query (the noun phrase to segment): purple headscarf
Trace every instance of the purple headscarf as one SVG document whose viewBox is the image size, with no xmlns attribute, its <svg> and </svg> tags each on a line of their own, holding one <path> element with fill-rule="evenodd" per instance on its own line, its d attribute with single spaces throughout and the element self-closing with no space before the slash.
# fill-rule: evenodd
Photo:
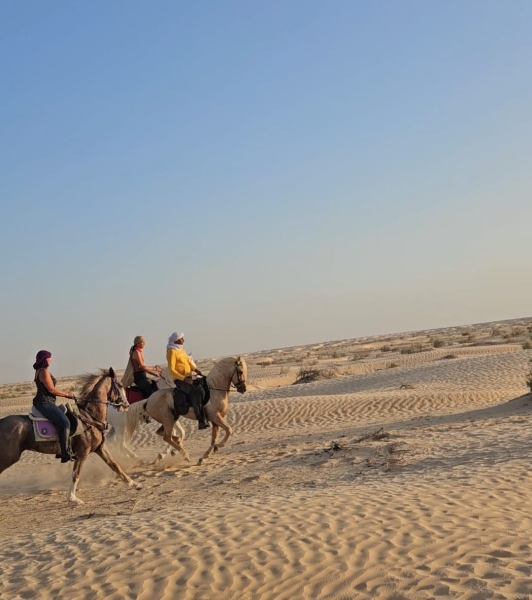
<svg viewBox="0 0 532 600">
<path fill-rule="evenodd" d="M 47 368 L 48 366 L 46 360 L 52 356 L 51 352 L 44 350 L 42 350 L 37 353 L 35 362 L 32 367 L 36 370 L 43 368 Z"/>
</svg>

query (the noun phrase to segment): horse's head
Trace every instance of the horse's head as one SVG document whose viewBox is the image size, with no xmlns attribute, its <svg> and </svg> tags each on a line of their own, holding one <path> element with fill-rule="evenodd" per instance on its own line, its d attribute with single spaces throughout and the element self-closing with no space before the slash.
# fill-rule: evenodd
<svg viewBox="0 0 532 600">
<path fill-rule="evenodd" d="M 247 389 L 246 378 L 247 380 L 247 366 L 244 360 L 239 355 L 235 362 L 235 370 L 233 375 L 231 381 L 237 390 L 241 394 L 245 393 Z"/>
<path fill-rule="evenodd" d="M 130 406 L 126 398 L 125 391 L 123 386 L 117 378 L 113 368 L 111 367 L 108 372 L 108 376 L 111 380 L 111 386 L 107 395 L 107 402 L 118 410 L 121 411 L 125 410 Z"/>
</svg>

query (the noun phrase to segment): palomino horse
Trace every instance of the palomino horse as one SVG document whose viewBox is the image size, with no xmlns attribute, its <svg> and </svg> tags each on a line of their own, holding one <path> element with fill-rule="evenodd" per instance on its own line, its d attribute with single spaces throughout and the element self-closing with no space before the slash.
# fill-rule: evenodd
<svg viewBox="0 0 532 600">
<path fill-rule="evenodd" d="M 207 383 L 210 390 L 210 399 L 205 407 L 207 416 L 212 425 L 212 438 L 210 447 L 203 456 L 200 462 L 209 457 L 211 453 L 225 446 L 232 433 L 232 429 L 225 419 L 229 404 L 229 392 L 231 385 L 234 385 L 237 391 L 242 394 L 247 390 L 246 384 L 247 368 L 245 361 L 240 357 L 227 357 L 217 362 L 212 368 L 207 376 Z M 140 416 L 144 411 L 150 417 L 162 424 L 164 441 L 173 447 L 188 461 L 190 460 L 187 452 L 183 446 L 181 439 L 173 435 L 174 424 L 180 416 L 174 413 L 173 389 L 160 390 L 151 395 L 147 400 L 135 403 L 127 412 L 127 422 L 129 437 L 133 434 L 138 424 Z M 220 428 L 224 429 L 225 435 L 221 443 L 217 445 L 217 440 Z M 194 412 L 191 407 L 185 417 L 196 421 Z"/>
<path fill-rule="evenodd" d="M 76 490 L 82 467 L 89 454 L 94 452 L 130 487 L 142 488 L 141 484 L 137 484 L 123 471 L 110 454 L 104 442 L 108 405 L 127 406 L 123 388 L 117 380 L 112 368 L 108 371 L 102 370 L 100 374 L 89 374 L 84 376 L 81 394 L 82 399 L 78 401 L 80 426 L 84 428 L 84 432 L 71 438 L 72 448 L 76 458 L 73 468 L 71 484 L 67 494 L 68 501 L 74 503 L 83 503 L 76 496 Z M 0 473 L 17 462 L 25 450 L 48 454 L 57 454 L 60 450 L 58 441 L 36 441 L 32 422 L 27 415 L 11 415 L 0 420 Z"/>
<path fill-rule="evenodd" d="M 117 448 L 122 454 L 131 458 L 139 458 L 134 451 L 129 445 L 129 440 L 127 434 L 127 412 L 128 408 L 116 407 L 110 406 L 107 416 L 108 423 L 114 431 L 114 442 Z M 156 382 L 158 389 L 166 389 L 173 388 L 174 384 L 163 370 L 163 374 Z M 183 441 L 185 438 L 185 431 L 181 424 L 177 421 L 174 427 L 173 436 L 180 437 Z M 158 460 L 161 460 L 171 450 L 169 445 L 165 451 L 159 454 Z M 145 414 L 139 414 L 139 423 L 145 420 Z"/>
</svg>

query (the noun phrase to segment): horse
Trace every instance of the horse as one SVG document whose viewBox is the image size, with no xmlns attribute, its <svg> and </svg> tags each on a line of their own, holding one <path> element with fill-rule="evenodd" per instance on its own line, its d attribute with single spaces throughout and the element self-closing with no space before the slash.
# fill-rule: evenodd
<svg viewBox="0 0 532 600">
<path fill-rule="evenodd" d="M 138 458 L 138 456 L 128 444 L 127 425 L 127 414 L 128 408 L 110 406 L 107 416 L 108 423 L 112 428 L 114 432 L 114 440 L 120 452 L 125 455 L 131 458 Z M 169 389 L 175 387 L 173 383 L 165 372 L 166 368 L 160 378 L 155 381 L 158 389 Z M 179 421 L 176 421 L 172 435 L 181 438 L 182 442 L 185 438 L 185 431 Z M 159 453 L 157 460 L 162 460 L 171 450 L 175 455 L 175 450 L 168 445 L 164 452 Z M 139 415 L 139 423 L 142 421 L 147 422 L 146 415 L 143 413 Z"/>
<path fill-rule="evenodd" d="M 81 399 L 76 401 L 79 409 L 78 426 L 84 428 L 83 432 L 71 438 L 72 449 L 76 457 L 73 467 L 71 483 L 67 495 L 67 501 L 74 504 L 84 503 L 75 495 L 82 468 L 89 454 L 96 453 L 120 478 L 129 487 L 143 488 L 141 484 L 137 484 L 123 471 L 110 454 L 105 444 L 106 419 L 108 406 L 127 406 L 123 387 L 117 380 L 114 370 L 110 368 L 97 374 L 86 374 L 82 381 Z M 57 454 L 60 450 L 58 441 L 36 441 L 32 420 L 26 415 L 11 415 L 0 419 L 0 474 L 18 461 L 25 450 L 47 454 Z"/>
<path fill-rule="evenodd" d="M 246 391 L 247 366 L 243 358 L 234 356 L 222 359 L 214 365 L 207 376 L 207 384 L 210 391 L 210 398 L 205 407 L 207 417 L 212 425 L 212 433 L 211 444 L 199 462 L 200 464 L 212 454 L 225 446 L 232 434 L 232 429 L 225 419 L 229 404 L 229 391 L 232 384 L 241 395 Z M 177 450 L 187 462 L 191 462 L 188 453 L 184 447 L 181 439 L 173 435 L 173 428 L 179 417 L 174 408 L 173 389 L 163 389 L 155 392 L 146 400 L 135 403 L 126 413 L 128 434 L 132 436 L 143 413 L 145 413 L 161 424 L 162 436 L 165 442 Z M 189 419 L 196 420 L 195 412 L 191 407 L 184 416 Z M 225 436 L 219 445 L 217 441 L 220 427 L 224 430 Z"/>
</svg>

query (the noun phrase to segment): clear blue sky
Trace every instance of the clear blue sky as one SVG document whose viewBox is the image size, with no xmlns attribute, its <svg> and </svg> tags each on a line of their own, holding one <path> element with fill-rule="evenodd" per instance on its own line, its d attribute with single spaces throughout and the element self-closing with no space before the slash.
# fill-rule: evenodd
<svg viewBox="0 0 532 600">
<path fill-rule="evenodd" d="M 1 208 L 0 381 L 29 380 L 35 352 L 43 347 L 53 352 L 55 375 L 74 374 L 110 366 L 123 369 L 133 336 L 146 335 L 148 362 L 163 362 L 166 338 L 175 329 L 186 331 L 188 347 L 197 358 L 364 335 L 531 315 L 530 255 L 532 126 L 532 1 L 312 1 L 107 1 L 3 0 L 0 4 L 0 198 Z"/>
</svg>

